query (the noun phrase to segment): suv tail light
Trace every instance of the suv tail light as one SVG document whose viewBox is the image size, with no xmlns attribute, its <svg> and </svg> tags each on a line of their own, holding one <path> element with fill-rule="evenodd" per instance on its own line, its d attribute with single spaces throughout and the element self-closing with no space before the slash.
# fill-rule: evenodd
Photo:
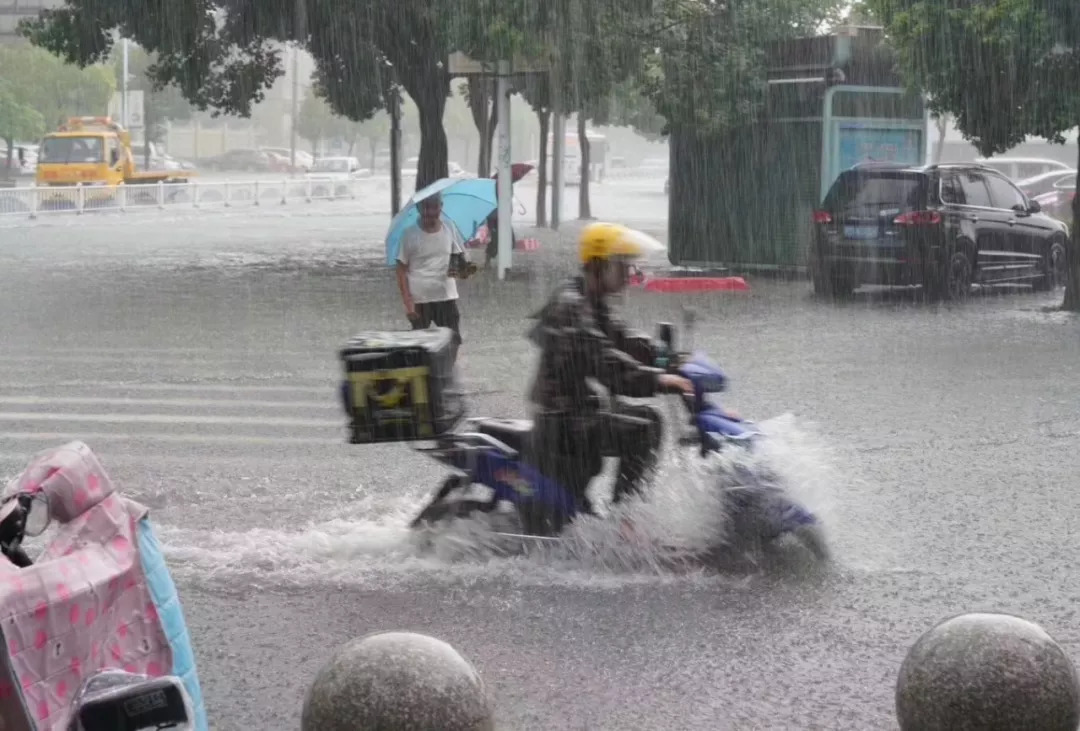
<svg viewBox="0 0 1080 731">
<path fill-rule="evenodd" d="M 814 224 L 827 224 L 832 222 L 832 216 L 828 211 L 815 210 L 812 217 Z"/>
<path fill-rule="evenodd" d="M 942 218 L 939 212 L 935 211 L 914 211 L 902 214 L 894 218 L 893 223 L 898 225 L 909 226 L 917 226 L 936 225 L 941 223 Z"/>
</svg>

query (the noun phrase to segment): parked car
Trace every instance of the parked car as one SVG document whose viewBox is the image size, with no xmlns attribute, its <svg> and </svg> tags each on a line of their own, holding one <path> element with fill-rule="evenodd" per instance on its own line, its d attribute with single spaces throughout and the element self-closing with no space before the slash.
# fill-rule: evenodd
<svg viewBox="0 0 1080 731">
<path fill-rule="evenodd" d="M 311 170 L 315 162 L 315 159 L 312 154 L 302 150 L 298 149 L 295 152 L 295 172 L 301 173 L 305 173 Z M 263 151 L 276 155 L 284 160 L 286 166 L 284 171 L 291 169 L 292 152 L 291 148 L 261 147 Z"/>
<path fill-rule="evenodd" d="M 264 150 L 260 150 L 268 156 L 269 164 L 269 172 L 276 173 L 287 174 L 304 170 L 298 165 L 294 168 L 288 156 L 275 152 Z"/>
<path fill-rule="evenodd" d="M 145 164 L 146 146 L 133 144 L 130 149 L 137 165 L 147 170 L 162 170 L 171 171 L 194 170 L 195 166 L 190 162 L 178 160 L 162 150 L 159 146 L 151 143 L 149 165 Z"/>
<path fill-rule="evenodd" d="M 270 154 L 262 150 L 252 149 L 231 149 L 219 155 L 202 160 L 200 164 L 204 169 L 223 171 L 270 172 L 275 164 Z"/>
<path fill-rule="evenodd" d="M 0 168 L 3 168 L 3 173 L 0 173 L 0 178 L 8 177 L 31 176 L 35 175 L 38 161 L 38 145 L 34 144 L 15 142 L 11 151 L 10 169 L 8 169 L 8 148 L 6 142 L 0 141 Z"/>
<path fill-rule="evenodd" d="M 314 180 L 343 180 L 371 176 L 371 170 L 361 167 L 358 159 L 354 157 L 325 157 L 315 161 L 310 172 L 305 177 Z"/>
<path fill-rule="evenodd" d="M 820 209 L 813 213 L 814 232 L 809 261 L 815 292 L 822 295 L 846 295 L 863 284 L 920 285 L 934 298 L 964 298 L 971 284 L 1027 282 L 1042 291 L 1064 283 L 1067 225 L 1041 212 L 1040 204 L 1027 198 L 1004 174 L 977 164 L 910 166 L 897 164 L 860 165 L 841 174 L 828 192 Z"/>
<path fill-rule="evenodd" d="M 350 187 L 347 185 L 348 181 L 372 176 L 371 170 L 367 168 L 361 168 L 357 157 L 323 157 L 315 161 L 311 171 L 304 176 L 311 181 L 311 195 L 318 197 L 333 195 L 337 197 L 350 195 Z"/>
<path fill-rule="evenodd" d="M 1034 199 L 1043 194 L 1052 191 L 1059 182 L 1071 180 L 1075 182 L 1076 170 L 1056 170 L 1028 178 L 1017 182 L 1017 187 L 1030 198 Z"/>
<path fill-rule="evenodd" d="M 1035 197 L 1034 200 L 1039 203 L 1045 213 L 1071 226 L 1073 225 L 1072 203 L 1076 195 L 1076 185 L 1077 177 L 1075 172 L 1070 175 L 1064 177 L 1055 182 L 1051 189 Z"/>
<path fill-rule="evenodd" d="M 1073 169 L 1068 165 L 1052 159 L 1016 157 L 995 157 L 991 158 L 978 158 L 975 162 L 980 165 L 994 169 L 1015 181 L 1027 179 L 1038 175 L 1056 170 L 1067 171 Z"/>
</svg>

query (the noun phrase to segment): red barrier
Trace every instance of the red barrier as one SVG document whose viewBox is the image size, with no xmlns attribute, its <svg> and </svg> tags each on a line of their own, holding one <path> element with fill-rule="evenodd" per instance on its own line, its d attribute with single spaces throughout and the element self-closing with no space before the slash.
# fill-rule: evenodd
<svg viewBox="0 0 1080 731">
<path fill-rule="evenodd" d="M 640 287 L 649 292 L 672 293 L 687 293 L 713 291 L 749 291 L 749 286 L 742 277 L 659 277 L 635 281 L 634 286 Z"/>
</svg>

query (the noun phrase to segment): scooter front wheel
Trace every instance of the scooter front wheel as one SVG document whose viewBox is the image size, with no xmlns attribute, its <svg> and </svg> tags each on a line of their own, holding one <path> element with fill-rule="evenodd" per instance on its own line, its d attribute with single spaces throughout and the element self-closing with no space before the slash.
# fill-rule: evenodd
<svg viewBox="0 0 1080 731">
<path fill-rule="evenodd" d="M 828 562 L 831 556 L 831 553 L 825 537 L 823 528 L 819 525 L 815 524 L 808 524 L 800 527 L 794 530 L 793 534 L 804 547 L 820 562 Z"/>
</svg>

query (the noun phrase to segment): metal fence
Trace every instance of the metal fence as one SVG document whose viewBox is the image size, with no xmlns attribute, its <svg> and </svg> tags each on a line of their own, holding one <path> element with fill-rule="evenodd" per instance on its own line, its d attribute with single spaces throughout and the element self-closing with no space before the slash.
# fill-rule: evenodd
<svg viewBox="0 0 1080 731">
<path fill-rule="evenodd" d="M 19 216 L 34 218 L 46 215 L 79 214 L 92 211 L 121 211 L 145 209 L 189 209 L 273 205 L 322 200 L 352 199 L 379 189 L 379 182 L 371 179 L 320 180 L 305 179 L 264 179 L 251 181 L 198 181 L 144 184 L 51 186 L 0 188 L 0 218 Z"/>
</svg>

